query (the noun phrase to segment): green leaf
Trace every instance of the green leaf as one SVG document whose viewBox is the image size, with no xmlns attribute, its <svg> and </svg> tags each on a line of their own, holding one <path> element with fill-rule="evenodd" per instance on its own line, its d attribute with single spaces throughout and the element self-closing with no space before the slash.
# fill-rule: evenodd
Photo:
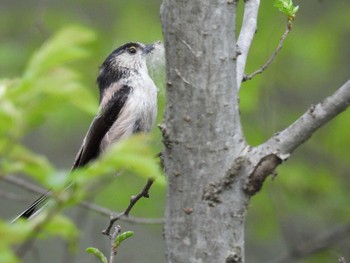
<svg viewBox="0 0 350 263">
<path fill-rule="evenodd" d="M 282 12 L 287 15 L 289 19 L 294 19 L 295 16 L 299 8 L 299 6 L 294 6 L 292 0 L 275 0 L 274 5 L 277 8 Z"/>
<path fill-rule="evenodd" d="M 23 173 L 31 176 L 40 182 L 45 183 L 49 177 L 54 175 L 54 168 L 45 156 L 35 154 L 25 147 L 20 145 L 14 145 L 8 156 L 2 160 L 1 168 L 5 174 L 18 173 Z"/>
<path fill-rule="evenodd" d="M 20 263 L 19 259 L 12 253 L 10 248 L 6 248 L 0 247 L 0 262 L 13 263 Z"/>
<path fill-rule="evenodd" d="M 40 233 L 39 237 L 46 238 L 47 236 L 60 237 L 68 242 L 69 247 L 72 252 L 76 251 L 78 243 L 78 230 L 74 222 L 67 217 L 63 215 L 58 214 L 48 220 L 46 225 L 45 223 L 44 231 Z M 44 211 L 33 219 L 33 224 L 37 223 L 41 224 L 43 220 L 47 220 L 47 215 Z"/>
<path fill-rule="evenodd" d="M 75 225 L 71 220 L 64 216 L 55 216 L 46 227 L 46 231 L 47 231 L 56 235 L 56 234 L 64 238 L 68 239 L 72 238 L 76 238 L 78 233 L 77 229 Z"/>
<path fill-rule="evenodd" d="M 15 224 L 9 223 L 10 222 L 5 222 L 0 220 L 0 236 L 2 237 L 0 240 L 0 248 L 5 246 L 8 245 L 18 244 L 22 242 L 27 236 L 30 232 L 31 231 L 31 227 L 27 221 L 18 220 Z"/>
<path fill-rule="evenodd" d="M 51 71 L 46 74 L 36 81 L 36 89 L 41 94 L 46 96 L 46 98 L 51 98 L 51 103 L 43 103 L 47 100 L 42 100 L 42 103 L 46 109 L 46 110 L 42 112 L 47 112 L 47 109 L 58 107 L 64 103 L 70 103 L 84 111 L 92 115 L 96 113 L 98 107 L 97 102 L 95 98 L 89 91 L 86 87 L 82 85 L 79 74 L 74 71 L 64 67 L 59 67 Z"/>
<path fill-rule="evenodd" d="M 125 231 L 127 232 L 123 232 L 123 233 L 118 235 L 115 240 L 114 245 L 114 251 L 118 250 L 117 249 L 123 241 L 130 237 L 131 237 L 135 234 L 134 233 L 133 231 Z"/>
<path fill-rule="evenodd" d="M 0 83 L 0 123 L 5 124 L 1 126 L 0 131 L 4 137 L 9 137 L 19 139 L 30 129 L 38 125 L 54 110 L 62 107 L 62 103 L 69 103 L 91 114 L 96 113 L 97 103 L 95 97 L 83 86 L 79 75 L 65 64 L 70 61 L 76 61 L 89 55 L 89 51 L 85 45 L 91 43 L 95 38 L 94 32 L 82 27 L 73 26 L 65 28 L 60 31 L 47 41 L 43 45 L 31 58 L 21 79 L 10 80 L 2 79 Z"/>
<path fill-rule="evenodd" d="M 20 124 L 23 119 L 22 113 L 16 105 L 16 104 L 8 95 L 9 91 L 18 85 L 18 80 L 1 79 L 0 82 L 0 121 L 1 125 L 0 126 L 0 135 L 1 133 L 0 139 L 8 139 L 8 137 L 15 138 L 21 133 Z"/>
<path fill-rule="evenodd" d="M 85 44 L 91 42 L 96 38 L 95 34 L 90 30 L 86 28 L 77 26 L 72 26 L 63 29 L 56 34 L 39 49 L 34 55 L 30 61 L 24 75 L 24 81 L 26 82 L 38 77 L 38 76 L 51 68 L 59 66 L 69 61 L 80 59 L 85 57 L 89 54 L 87 50 L 82 46 Z"/>
<path fill-rule="evenodd" d="M 122 171 L 126 169 L 137 174 L 145 178 L 154 178 L 156 183 L 163 185 L 165 185 L 165 178 L 161 171 L 154 155 L 150 150 L 146 143 L 146 135 L 135 135 L 130 138 L 118 142 L 113 145 L 97 160 L 86 167 L 84 167 L 76 171 L 72 174 L 74 182 L 83 182 L 107 174 L 114 174 L 119 171 Z"/>
<path fill-rule="evenodd" d="M 103 263 L 107 263 L 107 259 L 99 249 L 92 247 L 90 247 L 86 249 L 86 252 L 92 254 Z"/>
</svg>

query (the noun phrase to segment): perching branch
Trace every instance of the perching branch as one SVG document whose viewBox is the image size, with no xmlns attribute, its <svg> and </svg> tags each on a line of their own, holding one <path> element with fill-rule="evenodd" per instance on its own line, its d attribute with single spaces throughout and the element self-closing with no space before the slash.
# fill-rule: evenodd
<svg viewBox="0 0 350 263">
<path fill-rule="evenodd" d="M 36 185 L 18 177 L 11 175 L 9 175 L 1 178 L 6 182 L 12 184 L 34 193 L 42 195 L 47 193 L 48 191 Z M 113 214 L 120 214 L 117 212 L 109 209 L 89 202 L 84 201 L 78 204 L 80 206 L 87 209 L 97 213 L 103 216 L 107 216 L 109 217 Z M 161 224 L 165 221 L 161 218 L 146 218 L 134 217 L 129 215 L 128 217 L 124 217 L 119 220 L 131 223 L 150 224 Z"/>
<path fill-rule="evenodd" d="M 126 210 L 115 217 L 111 217 L 108 227 L 104 230 L 103 229 L 102 234 L 110 236 L 110 232 L 112 227 L 115 222 L 122 218 L 128 217 L 130 212 L 134 206 L 142 197 L 147 198 L 149 197 L 149 190 L 151 187 L 154 181 L 153 179 L 149 178 L 147 181 L 146 185 L 144 187 L 136 196 L 132 196 L 130 200 L 129 206 L 126 209 Z"/>
<path fill-rule="evenodd" d="M 120 218 L 120 220 L 131 223 L 146 224 L 163 224 L 165 219 L 161 218 L 146 218 L 136 217 L 128 215 L 128 217 L 124 217 Z M 87 209 L 100 214 L 101 215 L 110 217 L 113 214 L 119 214 L 114 211 L 104 207 L 97 205 L 93 203 L 87 202 L 83 201 L 85 202 L 80 203 L 79 205 Z"/>
<path fill-rule="evenodd" d="M 238 38 L 237 45 L 238 50 L 239 54 L 237 58 L 237 86 L 239 90 L 239 88 L 243 79 L 246 62 L 250 47 L 257 29 L 257 21 L 258 13 L 260 2 L 260 0 L 248 0 L 244 2 L 244 12 L 241 30 Z"/>
<path fill-rule="evenodd" d="M 287 36 L 290 32 L 292 28 L 291 24 L 292 25 L 290 20 L 288 20 L 287 23 L 287 25 L 284 33 L 283 34 L 277 47 L 271 56 L 267 61 L 266 63 L 262 65 L 259 69 L 248 75 L 246 75 L 244 76 L 242 81 L 244 81 L 252 79 L 255 75 L 260 74 L 265 70 L 268 68 L 268 67 L 274 60 L 281 49 L 285 40 Z"/>
<path fill-rule="evenodd" d="M 117 253 L 117 252 L 114 248 L 114 246 L 115 240 L 118 234 L 120 234 L 121 230 L 121 228 L 119 225 L 115 227 L 114 230 L 110 236 L 111 249 L 109 263 L 113 263 L 115 257 Z"/>
</svg>

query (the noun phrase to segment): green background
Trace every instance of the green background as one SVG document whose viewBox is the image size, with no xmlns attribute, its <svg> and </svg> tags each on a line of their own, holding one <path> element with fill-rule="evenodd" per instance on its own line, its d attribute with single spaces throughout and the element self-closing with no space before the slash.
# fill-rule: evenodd
<svg viewBox="0 0 350 263">
<path fill-rule="evenodd" d="M 62 172 L 68 171 L 97 107 L 98 93 L 95 82 L 99 66 L 112 50 L 125 42 L 136 41 L 148 43 L 162 39 L 159 11 L 161 1 L 150 0 L 108 1 L 2 1 L 0 7 L 0 79 L 14 79 L 22 76 L 32 55 L 53 35 L 63 28 L 74 25 L 87 28 L 95 35 L 86 45 L 87 57 L 66 63 L 77 74 L 77 82 L 82 86 L 85 93 L 70 100 L 55 101 L 43 116 L 33 121 L 21 140 L 32 151 L 47 158 Z M 246 227 L 246 252 L 247 262 L 272 262 L 282 255 L 337 227 L 349 223 L 350 151 L 350 112 L 345 112 L 325 126 L 295 152 L 286 163 L 278 167 L 278 176 L 274 179 L 268 179 L 261 192 L 252 198 Z M 350 5 L 348 0 L 308 0 L 295 2 L 300 6 L 293 28 L 276 60 L 264 73 L 243 84 L 240 96 L 242 120 L 246 137 L 253 146 L 263 142 L 276 132 L 285 128 L 311 106 L 332 93 L 349 78 L 350 66 Z M 93 257 L 84 252 L 86 247 L 94 246 L 109 254 L 109 240 L 100 234 L 109 219 L 80 208 L 74 208 L 67 211 L 69 215 L 79 219 L 80 243 L 76 253 L 70 256 L 65 244 L 60 238 L 39 240 L 32 251 L 25 258 L 24 262 L 97 262 Z M 247 64 L 246 73 L 252 72 L 265 62 L 275 48 L 285 28 L 286 17 L 273 6 L 273 1 L 262 1 L 259 16 L 258 29 Z M 135 236 L 123 243 L 118 256 L 118 262 L 164 262 L 164 249 L 161 225 L 137 225 L 120 222 L 123 230 L 135 230 Z M 125 207 L 131 195 L 136 193 L 144 184 L 145 178 L 130 174 L 117 177 L 106 189 L 101 189 L 93 200 L 100 205 L 119 211 Z M 158 218 L 163 216 L 165 203 L 165 188 L 157 184 L 151 191 L 151 198 L 140 202 L 131 213 L 136 216 Z M 13 217 L 35 198 L 34 194 L 0 181 L 0 193 L 15 192 L 26 198 L 22 203 L 0 198 L 0 217 L 5 220 Z M 336 262 L 342 255 L 350 262 L 350 239 L 348 235 L 334 244 L 327 250 L 296 262 Z M 157 123 L 162 121 L 165 97 L 163 70 L 152 72 L 159 89 L 160 108 Z M 152 151 L 157 154 L 162 148 L 161 135 L 156 127 L 152 134 Z M 54 83 L 46 82 L 47 88 L 60 89 L 60 81 Z M 243 8 L 240 0 L 237 21 L 239 26 Z M 1 129 L 6 130 L 4 121 Z"/>
</svg>

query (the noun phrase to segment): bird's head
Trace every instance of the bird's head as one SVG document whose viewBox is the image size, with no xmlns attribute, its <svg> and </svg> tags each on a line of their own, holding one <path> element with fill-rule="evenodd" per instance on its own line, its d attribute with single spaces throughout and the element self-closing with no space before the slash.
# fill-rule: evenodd
<svg viewBox="0 0 350 263">
<path fill-rule="evenodd" d="M 102 65 L 101 70 L 107 69 L 112 70 L 133 70 L 138 71 L 143 70 L 147 70 L 146 61 L 146 56 L 151 53 L 154 49 L 154 44 L 147 45 L 140 43 L 128 43 L 114 50 L 106 59 Z"/>
<path fill-rule="evenodd" d="M 119 80 L 124 78 L 128 78 L 132 73 L 144 73 L 148 74 L 148 71 L 146 63 L 146 58 L 156 59 L 152 57 L 163 57 L 164 53 L 164 48 L 162 43 L 158 41 L 152 44 L 146 45 L 142 43 L 136 42 L 127 43 L 116 49 L 107 57 L 101 66 L 97 82 L 99 86 L 100 90 L 103 90 Z M 157 59 L 150 62 L 156 64 Z"/>
</svg>

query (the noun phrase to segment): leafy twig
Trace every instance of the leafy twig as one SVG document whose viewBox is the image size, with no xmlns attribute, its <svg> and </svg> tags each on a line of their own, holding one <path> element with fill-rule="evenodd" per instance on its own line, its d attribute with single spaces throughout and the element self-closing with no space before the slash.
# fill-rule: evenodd
<svg viewBox="0 0 350 263">
<path fill-rule="evenodd" d="M 116 226 L 111 236 L 111 250 L 110 259 L 109 263 L 113 263 L 114 259 L 114 258 L 117 254 L 118 249 L 121 243 L 128 238 L 134 235 L 134 232 L 132 231 L 127 231 L 120 234 L 121 230 L 121 228 L 118 224 L 118 226 Z"/>
<path fill-rule="evenodd" d="M 294 6 L 292 0 L 276 0 L 274 4 L 274 6 L 280 10 L 282 12 L 287 15 L 288 20 L 287 21 L 287 25 L 284 33 L 283 34 L 277 47 L 271 56 L 267 61 L 267 62 L 260 67 L 260 68 L 249 75 L 244 75 L 242 82 L 243 81 L 244 81 L 252 79 L 255 75 L 260 74 L 265 70 L 268 68 L 268 67 L 274 60 L 281 49 L 285 40 L 287 36 L 290 32 L 292 28 L 292 23 L 294 20 L 297 12 L 299 8 L 299 6 Z"/>
<path fill-rule="evenodd" d="M 288 20 L 294 20 L 294 19 L 299 8 L 299 6 L 294 6 L 292 0 L 275 0 L 274 6 L 280 10 L 282 12 L 288 16 Z"/>
<path fill-rule="evenodd" d="M 112 227 L 114 223 L 123 217 L 127 217 L 134 206 L 138 201 L 140 199 L 143 197 L 148 198 L 149 196 L 149 190 L 151 187 L 154 181 L 153 179 L 148 179 L 147 183 L 146 184 L 142 190 L 135 196 L 132 196 L 130 200 L 129 206 L 127 207 L 125 211 L 115 217 L 111 217 L 108 227 L 104 230 L 103 229 L 102 234 L 106 235 L 111 236 L 110 233 Z"/>
<path fill-rule="evenodd" d="M 260 0 L 250 0 L 248 1 L 244 1 L 244 12 L 242 24 L 241 28 L 237 42 L 237 50 L 239 54 L 237 58 L 237 87 L 240 88 L 244 75 L 244 71 L 249 51 L 251 45 L 255 34 L 257 30 L 257 22 Z"/>
<path fill-rule="evenodd" d="M 114 259 L 115 255 L 116 257 L 117 251 L 117 247 L 115 245 L 115 240 L 116 240 L 118 235 L 119 235 L 121 231 L 121 228 L 118 224 L 114 229 L 114 230 L 111 235 L 111 251 L 110 256 L 109 263 L 113 263 Z"/>
<path fill-rule="evenodd" d="M 117 251 L 121 243 L 128 238 L 134 235 L 134 232 L 130 231 L 127 231 L 120 234 L 121 230 L 121 228 L 119 225 L 114 228 L 113 234 L 112 232 L 111 237 L 111 251 L 110 256 L 109 263 L 113 263 L 114 261 L 115 256 L 117 255 Z M 94 247 L 90 247 L 86 249 L 86 252 L 92 254 L 103 263 L 107 263 L 107 259 L 103 253 L 97 248 Z"/>
<path fill-rule="evenodd" d="M 292 28 L 291 25 L 290 21 L 288 20 L 286 28 L 284 33 L 283 34 L 277 47 L 271 56 L 267 61 L 266 63 L 262 65 L 259 69 L 248 75 L 246 75 L 244 76 L 242 81 L 246 81 L 252 79 L 255 75 L 260 74 L 265 70 L 267 69 L 269 65 L 273 62 L 275 58 L 281 49 L 285 40 L 287 36 L 290 32 Z"/>
</svg>

